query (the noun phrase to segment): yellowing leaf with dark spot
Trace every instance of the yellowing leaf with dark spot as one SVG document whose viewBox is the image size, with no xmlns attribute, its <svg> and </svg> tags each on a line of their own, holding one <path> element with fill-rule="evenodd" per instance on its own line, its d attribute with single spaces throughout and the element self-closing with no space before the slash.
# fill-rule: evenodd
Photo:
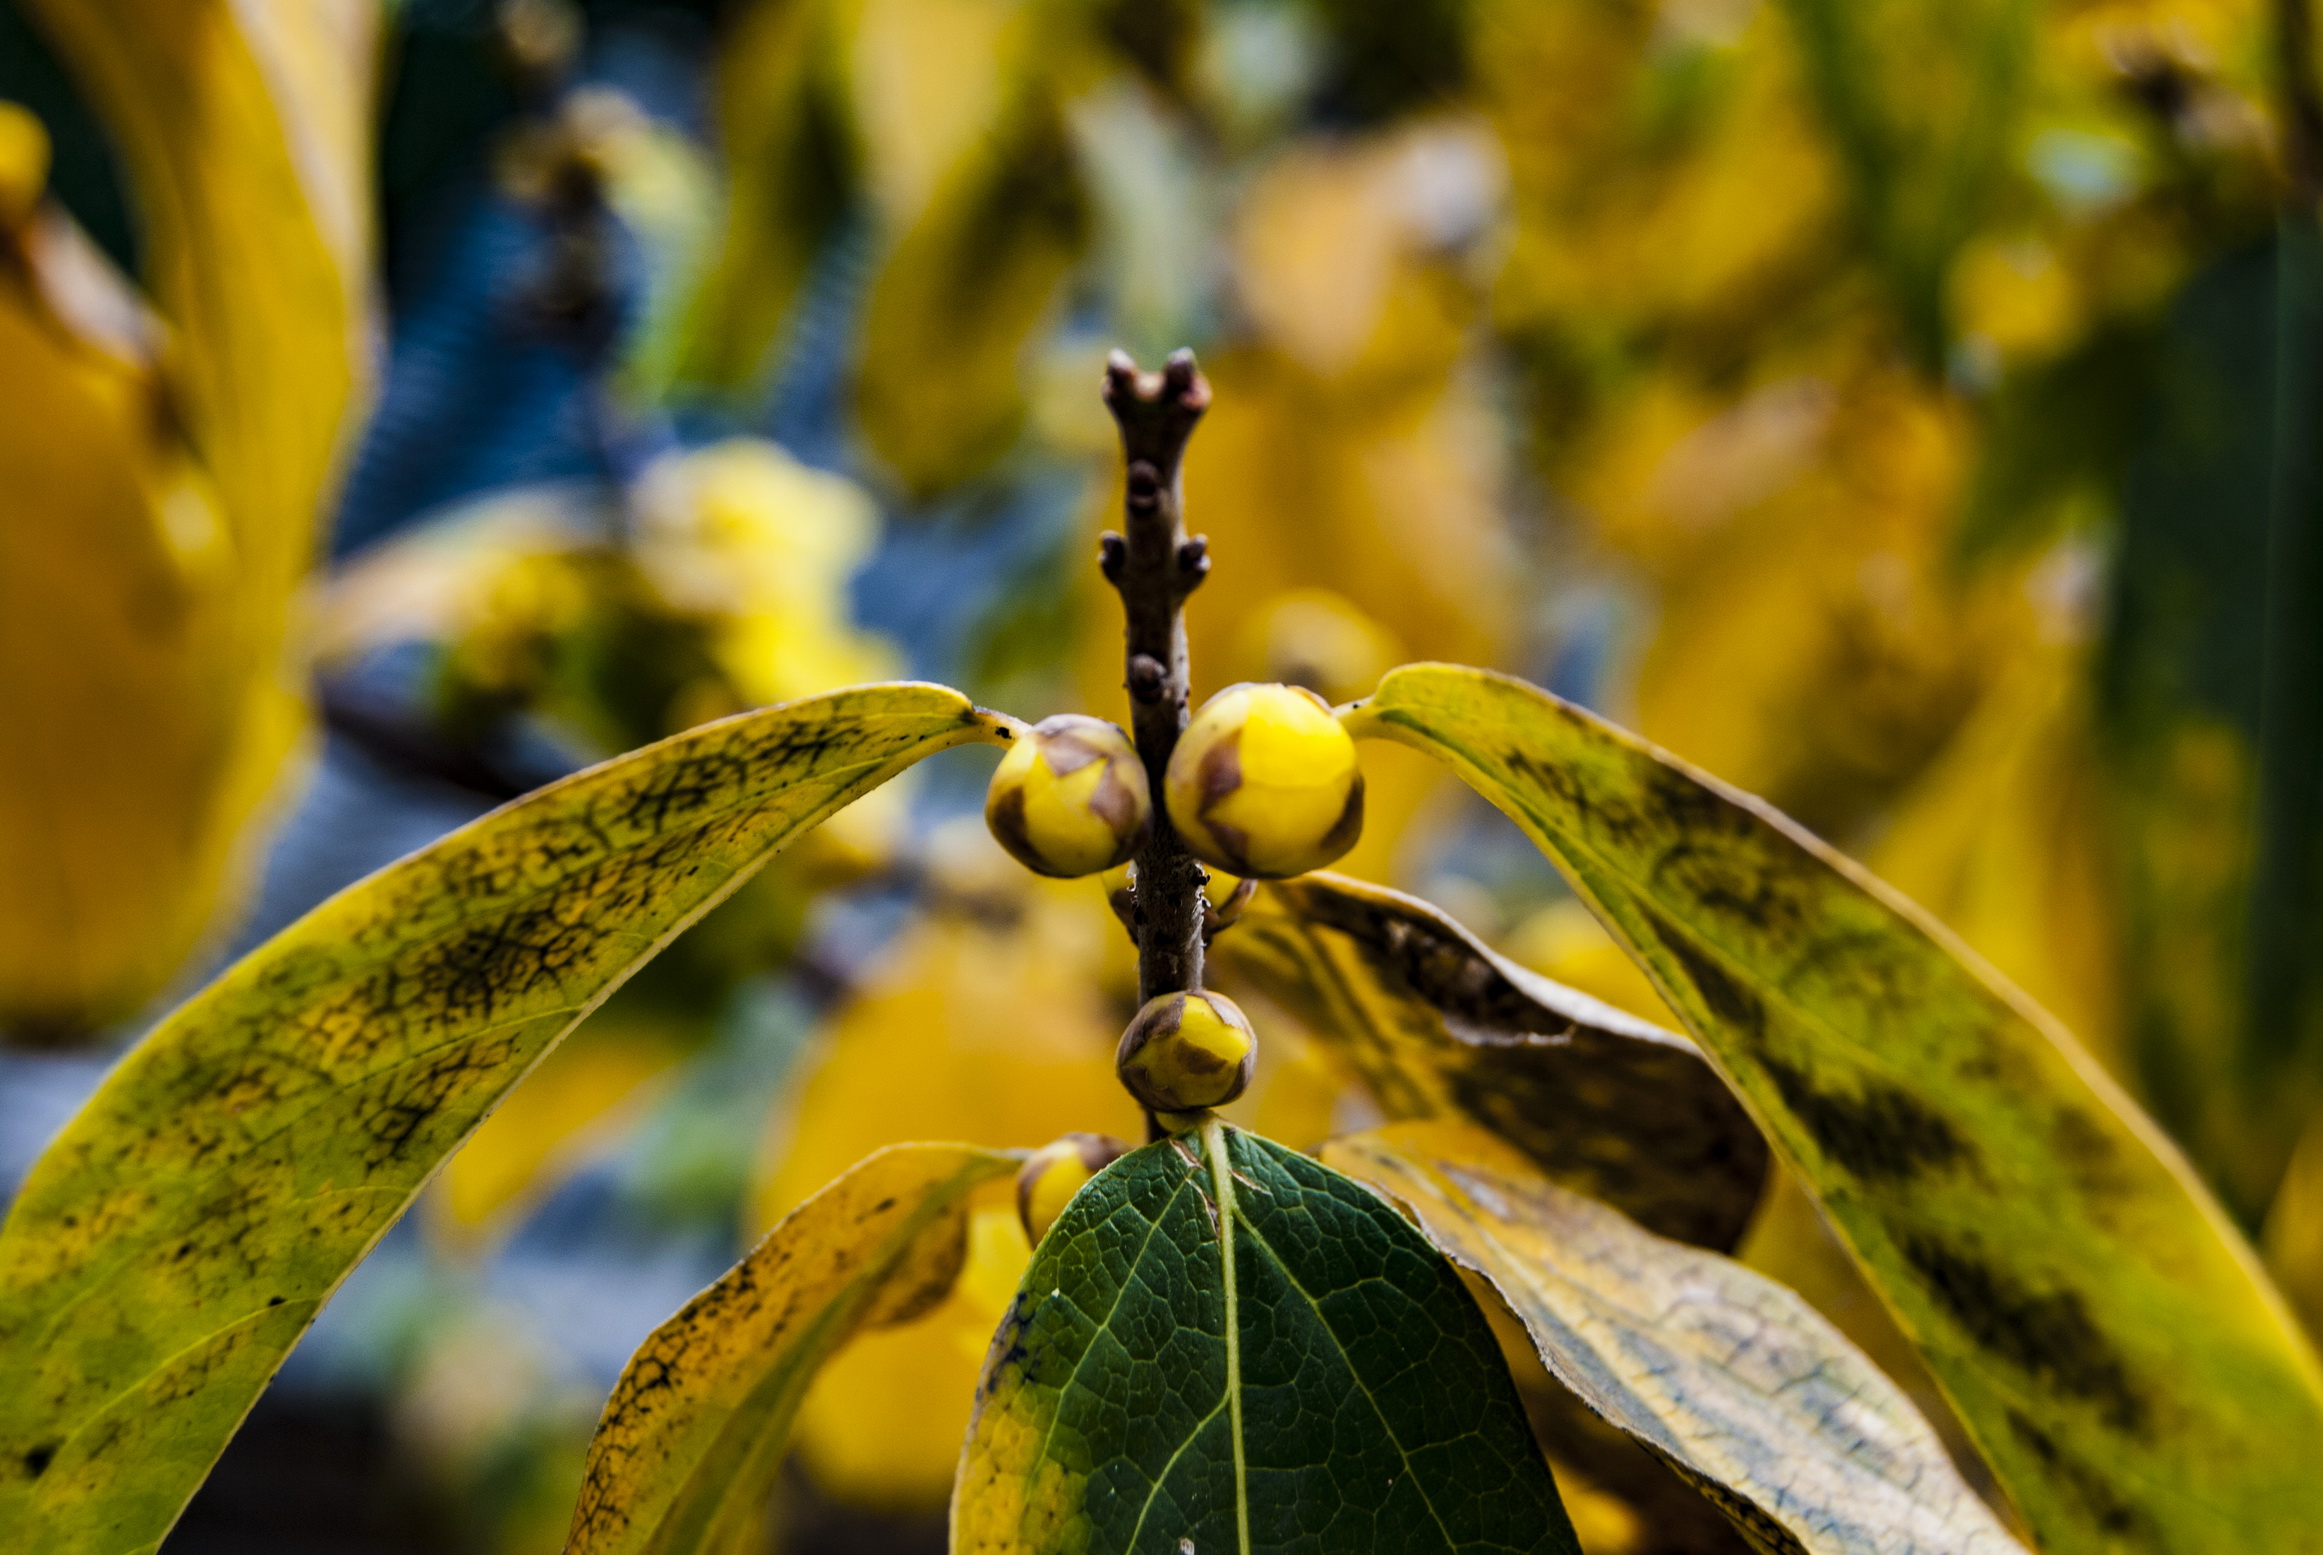
<svg viewBox="0 0 2323 1555">
<path fill-rule="evenodd" d="M 1416 898 L 1326 871 L 1266 884 L 1211 950 L 1222 973 L 1254 983 L 1353 1068 L 1391 1119 L 1467 1119 L 1504 1138 L 1559 1182 L 1609 1201 L 1652 1228 L 1690 1242 L 1729 1250 L 1740 1239 L 1761 1193 L 1768 1156 L 1754 1124 L 1692 1042 L 1541 977 L 1495 954 L 1440 911 Z"/>
<path fill-rule="evenodd" d="M 590 1448 L 567 1555 L 725 1555 L 751 1549 L 787 1448 L 790 1424 L 818 1368 L 862 1329 L 900 1321 L 942 1299 L 960 1273 L 967 1251 L 966 1195 L 979 1184 L 1015 1171 L 1021 1157 L 964 1146 L 898 1145 L 871 1156 L 790 1213 L 739 1263 L 650 1336 L 632 1358 L 614 1390 Z"/>
<path fill-rule="evenodd" d="M 239 880 L 242 836 L 273 790 L 302 725 L 300 676 L 284 660 L 290 599 L 308 564 L 339 439 L 364 352 L 373 5 L 364 0 L 32 0 L 27 18 L 47 33 L 122 153 L 138 210 L 153 307 L 167 326 L 169 350 L 156 352 L 139 303 L 59 216 L 0 239 L 40 249 L 0 287 L 0 635 L 14 729 L 0 760 L 0 1019 L 63 1039 L 137 1008 L 181 966 Z"/>
<path fill-rule="evenodd" d="M 900 1516 L 923 1516 L 942 1508 L 959 1456 L 980 1369 L 993 1332 L 1010 1306 L 1032 1252 L 1013 1202 L 1012 1185 L 1001 1183 L 980 1188 L 968 1209 L 967 1260 L 950 1293 L 922 1317 L 860 1335 L 822 1368 L 801 1407 L 793 1429 L 796 1459 L 819 1491 L 844 1505 Z"/>
<path fill-rule="evenodd" d="M 993 1148 L 1038 1147 L 1075 1128 L 1140 1138 L 1143 1118 L 1114 1073 L 1113 1050 L 1129 1013 L 1105 996 L 1109 962 L 1129 958 L 1129 945 L 1093 881 L 1039 881 L 1001 853 L 978 817 L 938 839 L 939 856 L 958 846 L 993 866 L 947 883 L 975 888 L 972 907 L 941 905 L 897 936 L 827 1025 L 775 1129 L 766 1172 L 752 1194 L 754 1226 L 768 1225 L 854 1159 L 898 1137 L 959 1139 Z M 972 1402 L 975 1372 L 1006 1297 L 980 1301 L 966 1285 L 925 1323 L 868 1338 L 818 1380 L 797 1424 L 800 1456 L 823 1490 L 854 1503 L 932 1511 L 948 1493 Z M 890 1385 L 915 1374 L 920 1385 Z"/>
<path fill-rule="evenodd" d="M 1521 825 L 1649 971 L 1666 1000 L 1728 1074 L 1898 1315 L 2043 1548 L 2052 1552 L 2322 1549 L 2311 1444 L 2323 1438 L 2323 1371 L 2244 1244 L 2176 1152 L 2054 1021 L 1981 965 L 1923 913 L 1773 810 L 1532 686 L 1484 671 L 1424 664 L 1394 671 L 1351 718 L 1360 731 L 1431 750 Z"/>
<path fill-rule="evenodd" d="M 428 1221 L 457 1246 L 480 1242 L 517 1218 L 614 1129 L 631 1117 L 654 1084 L 699 1045 L 697 1035 L 678 1017 L 653 1009 L 622 1011 L 618 999 L 554 1049 L 448 1161 Z"/>
<path fill-rule="evenodd" d="M 611 990 L 799 833 L 933 751 L 1000 737 L 993 720 L 944 687 L 903 684 L 856 688 L 714 723 L 583 772 L 496 811 L 332 898 L 230 968 L 135 1048 L 32 1169 L 0 1233 L 0 1524 L 23 1555 L 129 1555 L 161 1539 L 258 1392 L 324 1300 L 502 1095 Z"/>
<path fill-rule="evenodd" d="M 1816 1555 L 2022 1555 L 2021 1549 L 1954 1470 L 1934 1432 L 1869 1360 L 1795 1294 L 1725 1258 L 1656 1237 L 1613 1209 L 1556 1186 L 1497 1139 L 1461 1125 L 1403 1124 L 1334 1141 L 1323 1153 L 1327 1163 L 1384 1191 L 1415 1214 L 1423 1230 L 1454 1261 L 1481 1274 L 1523 1321 L 1548 1370 L 1597 1412 L 1648 1446 L 1713 1500 L 1762 1550 Z"/>
<path fill-rule="evenodd" d="M 1022 86 L 990 135 L 972 147 L 889 255 L 867 298 L 856 400 L 867 440 L 909 489 L 925 496 L 985 467 L 1014 441 L 1025 413 L 1022 360 L 1037 330 L 1053 314 L 1063 282 L 1088 241 L 1089 215 L 1071 143 L 1045 80 Z"/>
</svg>

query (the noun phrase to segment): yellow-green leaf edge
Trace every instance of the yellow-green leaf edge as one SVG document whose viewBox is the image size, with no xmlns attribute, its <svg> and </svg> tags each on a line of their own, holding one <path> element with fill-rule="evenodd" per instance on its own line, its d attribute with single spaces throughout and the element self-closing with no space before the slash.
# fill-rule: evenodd
<svg viewBox="0 0 2323 1555">
<path fill-rule="evenodd" d="M 1936 1435 L 1897 1386 L 1794 1292 L 1719 1254 L 1657 1236 L 1611 1206 L 1561 1187 L 1502 1142 L 1462 1124 L 1405 1123 L 1334 1138 L 1320 1152 L 1325 1163 L 1376 1188 L 1407 1210 L 1441 1251 L 1493 1287 L 1527 1331 L 1544 1365 L 1592 1409 L 1666 1461 L 1761 1548 L 1789 1555 L 2025 1555 L 1958 1473 Z"/>
<path fill-rule="evenodd" d="M 0 1231 L 0 1518 L 12 1555 L 128 1555 L 156 1548 L 271 1375 L 327 1297 L 494 1104 L 621 981 L 802 832 L 931 753 L 967 743 L 1006 743 L 1008 725 L 945 687 L 902 683 L 853 688 L 723 720 L 612 760 L 511 803 L 340 893 L 238 962 L 146 1036 L 36 1163 Z"/>
<path fill-rule="evenodd" d="M 783 1459 L 795 1414 L 820 1365 L 860 1329 L 906 1319 L 942 1298 L 956 1281 L 966 1255 L 966 1201 L 975 1187 L 1018 1169 L 1024 1153 L 949 1144 L 904 1144 L 878 1151 L 835 1180 L 780 1221 L 745 1258 L 648 1337 L 623 1370 L 590 1446 L 566 1555 L 704 1555 L 751 1546 Z"/>
<path fill-rule="evenodd" d="M 1793 1163 L 1922 1354 L 2045 1551 L 2323 1551 L 2313 1444 L 2323 1441 L 2323 1368 L 2244 1242 L 2177 1151 L 2061 1028 L 1919 909 L 1771 808 L 1520 679 L 1460 666 L 1420 664 L 1393 671 L 1343 718 L 1357 736 L 1390 738 L 1436 756 L 1525 830 L 1644 969 Z"/>
</svg>

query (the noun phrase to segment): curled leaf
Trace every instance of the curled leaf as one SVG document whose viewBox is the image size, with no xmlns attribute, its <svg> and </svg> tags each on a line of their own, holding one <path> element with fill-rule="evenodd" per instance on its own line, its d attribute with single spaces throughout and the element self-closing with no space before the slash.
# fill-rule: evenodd
<svg viewBox="0 0 2323 1555">
<path fill-rule="evenodd" d="M 1360 730 L 1429 750 L 1524 828 L 1643 967 L 1779 1144 L 1910 1336 L 2044 1550 L 2318 1549 L 2310 1443 L 2323 1438 L 2323 1369 L 2249 1251 L 2179 1155 L 2061 1029 L 1918 910 L 1783 816 L 1549 694 L 1508 677 L 1453 666 L 1417 665 L 1394 671 L 1351 717 Z"/>
<path fill-rule="evenodd" d="M 1957 1474 L 1935 1434 L 1891 1381 L 1798 1296 L 1729 1259 L 1653 1236 L 1618 1212 L 1558 1187 L 1492 1138 L 1456 1125 L 1403 1124 L 1335 1141 L 1324 1150 L 1327 1162 L 1393 1195 L 1446 1254 L 1484 1277 L 1524 1323 L 1545 1366 L 1592 1409 L 1646 1445 L 1713 1500 L 1760 1549 L 1828 1555 L 1874 1550 L 1899 1555 L 2019 1555 L 2022 1550 Z"/>
<path fill-rule="evenodd" d="M 569 1555 L 701 1555 L 746 1547 L 771 1495 L 797 1410 L 818 1368 L 860 1329 L 905 1320 L 943 1298 L 958 1276 L 967 1252 L 966 1197 L 975 1186 L 1016 1171 L 1020 1156 L 967 1146 L 914 1144 L 891 1147 L 868 1158 L 786 1216 L 745 1258 L 647 1338 L 623 1370 L 589 1448 L 583 1486 L 566 1549 Z"/>
<path fill-rule="evenodd" d="M 990 718 L 944 687 L 901 684 L 853 689 L 715 723 L 580 773 L 494 812 L 332 898 L 237 963 L 137 1046 L 35 1165 L 0 1231 L 0 1527 L 32 1555 L 120 1555 L 151 1548 L 167 1531 L 250 1404 L 325 1299 L 502 1095 L 631 973 L 802 831 L 935 750 L 997 738 Z"/>
<path fill-rule="evenodd" d="M 1763 1189 L 1768 1154 L 1754 1124 L 1693 1043 L 1499 957 L 1438 909 L 1414 897 L 1328 872 L 1264 884 L 1237 924 L 1212 947 L 1222 970 L 1250 981 L 1354 1067 L 1391 1119 L 1469 1119 L 1512 1143 L 1557 1181 L 1610 1203 L 1663 1235 L 1724 1250 L 1738 1243 Z"/>
</svg>

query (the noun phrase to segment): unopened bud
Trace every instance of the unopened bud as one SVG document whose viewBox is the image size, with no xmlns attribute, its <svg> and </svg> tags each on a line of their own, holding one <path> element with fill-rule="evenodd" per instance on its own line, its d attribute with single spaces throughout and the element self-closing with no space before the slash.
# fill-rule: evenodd
<svg viewBox="0 0 2323 1555">
<path fill-rule="evenodd" d="M 1230 999 L 1206 989 L 1161 995 L 1147 1002 L 1124 1031 L 1116 1056 L 1117 1072 L 1124 1085 L 1146 1106 L 1161 1114 L 1190 1113 L 1227 1104 L 1243 1093 L 1255 1066 L 1256 1038 L 1248 1018 Z"/>
<path fill-rule="evenodd" d="M 1169 816 L 1189 851 L 1202 861 L 1243 877 L 1284 878 L 1326 866 L 1352 848 L 1362 829 L 1364 787 L 1353 741 L 1321 697 L 1301 687 L 1246 683 L 1229 688 L 1210 698 L 1180 737 L 1166 771 L 1165 794 Z"/>
<path fill-rule="evenodd" d="M 1036 1248 L 1082 1186 L 1106 1166 L 1127 1152 L 1130 1146 L 1110 1135 L 1072 1131 L 1034 1152 L 1016 1178 L 1016 1206 L 1029 1242 Z"/>
<path fill-rule="evenodd" d="M 1064 879 L 1094 874 L 1126 862 L 1135 854 L 1149 826 L 1151 805 L 1144 765 L 1126 735 L 1116 725 L 1085 715 L 1062 714 L 1024 730 L 994 773 L 987 795 L 986 820 L 993 835 L 1012 856 L 1037 873 Z"/>
</svg>

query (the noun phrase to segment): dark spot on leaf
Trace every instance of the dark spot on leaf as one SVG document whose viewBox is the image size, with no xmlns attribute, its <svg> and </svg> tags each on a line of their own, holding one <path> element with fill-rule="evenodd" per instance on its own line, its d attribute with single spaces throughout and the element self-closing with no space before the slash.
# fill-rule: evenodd
<svg viewBox="0 0 2323 1555">
<path fill-rule="evenodd" d="M 1957 1165 L 1970 1157 L 1970 1149 L 1944 1118 L 1899 1086 L 1874 1083 L 1853 1094 L 1817 1087 L 1806 1071 L 1761 1052 L 1760 1060 L 1787 1106 L 1827 1156 L 1861 1179 L 1893 1181 L 1911 1178 L 1922 1171 Z"/>
<path fill-rule="evenodd" d="M 23 1454 L 22 1462 L 29 1476 L 34 1479 L 41 1477 L 54 1458 L 58 1447 L 57 1443 L 46 1443 L 33 1448 Z"/>
<path fill-rule="evenodd" d="M 1753 1039 L 1763 1034 L 1764 1008 L 1757 996 L 1738 982 L 1689 936 L 1656 919 L 1653 927 L 1662 944 L 1679 962 L 1685 974 L 1713 1015 Z"/>
<path fill-rule="evenodd" d="M 270 1296 L 266 1304 L 268 1308 L 277 1307 L 284 1304 L 285 1298 L 278 1295 Z"/>
<path fill-rule="evenodd" d="M 2105 1532 L 2150 1547 L 2159 1547 L 2150 1519 L 2140 1509 L 2123 1501 L 2103 1473 L 2065 1451 L 2055 1440 L 2021 1412 L 2011 1407 L 2005 1413 L 2011 1431 L 2029 1452 L 2039 1460 L 2051 1479 L 2084 1508 L 2094 1523 Z"/>
<path fill-rule="evenodd" d="M 2095 1325 L 2079 1292 L 2066 1290 L 2038 1294 L 1973 1251 L 1923 1233 L 1904 1236 L 1901 1246 L 1906 1260 L 1926 1280 L 1934 1297 L 1978 1345 L 2059 1393 L 2094 1405 L 2109 1428 L 2142 1436 L 2151 1412 L 2109 1342 Z"/>
</svg>

